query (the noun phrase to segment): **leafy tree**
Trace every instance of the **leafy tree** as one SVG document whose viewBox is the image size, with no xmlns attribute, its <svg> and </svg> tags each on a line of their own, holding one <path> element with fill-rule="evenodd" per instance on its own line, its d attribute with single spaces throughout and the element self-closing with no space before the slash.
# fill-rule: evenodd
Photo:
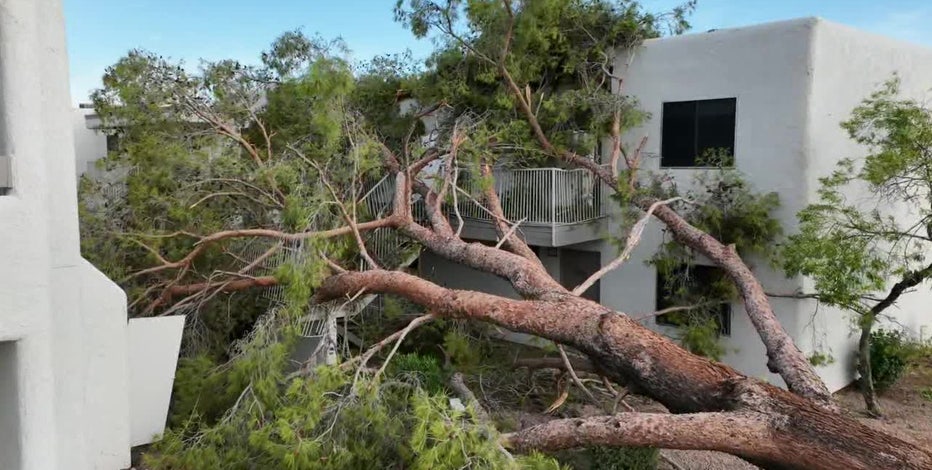
<svg viewBox="0 0 932 470">
<path fill-rule="evenodd" d="M 186 304 L 204 305 L 221 295 L 272 286 L 288 291 L 288 308 L 266 314 L 222 368 L 229 376 L 217 382 L 242 392 L 225 394 L 231 413 L 184 431 L 164 449 L 162 466 L 189 467 L 201 462 L 241 464 L 255 458 L 260 464 L 313 468 L 325 457 L 352 468 L 361 463 L 342 446 L 364 445 L 408 466 L 428 466 L 448 460 L 463 466 L 483 466 L 505 456 L 498 444 L 520 452 L 594 446 L 676 447 L 727 451 L 770 467 L 815 467 L 831 465 L 865 468 L 894 465 L 919 468 L 932 464 L 932 454 L 835 412 L 825 385 L 776 319 L 759 283 L 736 251 L 693 224 L 661 198 L 666 189 L 639 171 L 639 151 L 620 142 L 623 129 L 642 117 L 631 100 L 606 91 L 621 85 L 610 65 L 616 53 L 672 25 L 674 33 L 682 30 L 690 4 L 665 17 L 646 13 L 634 3 L 599 0 L 512 2 L 507 0 L 415 1 L 399 4 L 396 13 L 417 35 L 437 34 L 438 50 L 422 73 L 354 76 L 337 50 L 290 33 L 277 42 L 259 67 L 226 62 L 207 64 L 199 74 L 190 74 L 156 56 L 129 58 L 128 67 L 116 67 L 99 96 L 118 118 L 110 121 L 127 129 L 156 123 L 129 141 L 153 142 L 122 158 L 151 165 L 127 179 L 130 193 L 151 194 L 156 206 L 141 196 L 124 223 L 142 224 L 133 230 L 135 253 L 125 284 L 144 313 L 172 313 Z M 618 194 L 619 201 L 659 219 L 674 239 L 717 264 L 733 283 L 767 349 L 768 364 L 787 381 L 790 393 L 690 353 L 618 312 L 578 296 L 551 277 L 529 246 L 513 232 L 491 183 L 489 164 L 505 160 L 545 162 L 586 169 Z M 475 415 L 453 413 L 436 390 L 406 387 L 396 391 L 385 369 L 392 351 L 375 372 L 365 365 L 387 345 L 398 344 L 412 329 L 437 317 L 493 325 L 545 338 L 582 351 L 608 380 L 628 385 L 662 403 L 675 414 L 641 413 L 561 419 L 500 436 L 479 426 Z M 314 309 L 344 305 L 368 294 L 392 294 L 428 311 L 336 370 L 285 372 L 282 364 L 299 321 Z M 518 300 L 476 291 L 454 291 L 379 262 L 376 235 L 385 231 L 405 237 L 440 257 L 506 279 L 523 298 Z M 474 196 L 494 217 L 501 242 L 494 246 L 463 241 L 445 211 L 444 202 L 455 192 L 457 164 L 473 167 L 483 182 Z M 265 273 L 247 269 L 279 243 L 301 252 L 297 260 Z M 213 182 L 219 170 L 234 172 L 238 192 L 217 186 L 194 195 L 180 177 Z M 595 137 L 607 133 L 611 142 L 608 169 L 589 158 Z M 436 136 L 421 140 L 416 116 L 433 108 L 440 123 Z M 400 96 L 412 97 L 420 110 L 408 118 L 391 110 Z M 224 203 L 201 221 L 184 210 Z M 177 147 L 179 163 L 158 159 L 160 146 Z M 376 193 L 390 203 L 372 208 L 362 196 Z M 425 165 L 441 161 L 445 172 L 425 172 Z M 259 255 L 244 256 L 249 243 L 260 243 Z M 375 435 L 358 428 L 375 418 Z M 637 242 L 629 236 L 625 251 Z"/>
<path fill-rule="evenodd" d="M 893 78 L 862 102 L 842 125 L 852 139 L 867 148 L 867 156 L 842 160 L 830 176 L 820 179 L 820 202 L 807 207 L 799 213 L 799 233 L 791 236 L 784 252 L 786 269 L 789 274 L 803 274 L 813 278 L 818 299 L 827 304 L 841 307 L 857 314 L 860 331 L 858 370 L 861 376 L 860 382 L 868 412 L 877 415 L 881 414 L 875 395 L 871 363 L 871 331 L 878 319 L 906 293 L 932 276 L 932 268 L 927 257 L 932 247 L 932 112 L 914 100 L 898 98 L 899 79 Z"/>
<path fill-rule="evenodd" d="M 373 148 L 365 146 L 366 135 L 346 133 L 354 118 L 346 105 L 355 89 L 351 67 L 340 55 L 340 44 L 313 40 L 296 33 L 286 33 L 262 57 L 262 66 L 248 66 L 232 61 L 204 62 L 196 73 L 187 71 L 183 65 L 149 52 L 132 51 L 105 72 L 104 87 L 93 94 L 94 105 L 106 130 L 119 137 L 120 148 L 98 163 L 110 177 L 83 179 L 81 189 L 82 240 L 85 256 L 122 285 L 130 298 L 130 315 L 150 315 L 154 313 L 195 312 L 187 346 L 222 355 L 230 342 L 248 332 L 257 316 L 271 307 L 267 298 L 251 287 L 263 287 L 256 275 L 266 273 L 298 248 L 299 238 L 242 240 L 222 247 L 207 246 L 193 259 L 174 264 L 165 260 L 182 258 L 196 246 L 202 233 L 226 233 L 246 229 L 299 231 L 338 224 L 342 217 L 335 206 L 324 203 L 332 197 L 320 181 L 323 170 L 334 189 L 353 201 L 362 187 L 354 178 L 372 169 Z M 342 258 L 345 250 L 335 245 L 331 257 Z M 219 280 L 220 273 L 235 273 L 234 278 Z M 360 139 L 351 145 L 347 138 Z"/>
</svg>

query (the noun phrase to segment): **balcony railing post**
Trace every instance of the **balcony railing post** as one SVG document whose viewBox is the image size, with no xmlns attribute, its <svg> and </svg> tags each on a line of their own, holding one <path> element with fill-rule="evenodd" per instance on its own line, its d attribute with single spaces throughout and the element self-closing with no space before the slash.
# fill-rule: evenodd
<svg viewBox="0 0 932 470">
<path fill-rule="evenodd" d="M 550 200 L 551 210 L 551 214 L 550 221 L 552 227 L 556 225 L 556 174 L 557 168 L 551 168 L 550 174 L 551 184 Z"/>
</svg>

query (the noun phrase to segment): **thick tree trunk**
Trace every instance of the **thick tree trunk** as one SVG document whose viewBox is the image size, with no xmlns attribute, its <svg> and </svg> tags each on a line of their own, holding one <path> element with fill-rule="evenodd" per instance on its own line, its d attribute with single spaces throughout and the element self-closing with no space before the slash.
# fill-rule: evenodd
<svg viewBox="0 0 932 470">
<path fill-rule="evenodd" d="M 447 289 L 402 272 L 370 271 L 338 274 L 325 281 L 316 294 L 316 301 L 336 300 L 361 291 L 398 294 L 440 315 L 493 323 L 514 331 L 528 333 L 571 346 L 587 354 L 599 372 L 664 404 L 672 412 L 687 416 L 654 415 L 625 424 L 626 415 L 554 422 L 510 436 L 507 443 L 519 449 L 554 449 L 602 443 L 611 444 L 722 450 L 771 468 L 822 468 L 831 469 L 932 468 L 932 453 L 868 427 L 851 418 L 827 409 L 823 404 L 745 376 L 727 366 L 694 355 L 624 315 L 572 294 L 548 300 L 513 300 L 479 292 Z"/>
<path fill-rule="evenodd" d="M 725 271 L 736 286 L 744 304 L 745 309 L 766 348 L 768 360 L 767 364 L 770 371 L 781 375 L 790 390 L 800 395 L 830 403 L 831 398 L 830 393 L 811 365 L 776 318 L 763 288 L 753 273 L 736 252 L 733 246 L 726 246 L 710 235 L 690 225 L 671 208 L 664 206 L 658 208 L 654 213 L 657 218 L 662 221 L 680 243 L 697 251 L 708 258 Z M 649 206 L 652 200 L 641 202 L 639 206 Z"/>
</svg>

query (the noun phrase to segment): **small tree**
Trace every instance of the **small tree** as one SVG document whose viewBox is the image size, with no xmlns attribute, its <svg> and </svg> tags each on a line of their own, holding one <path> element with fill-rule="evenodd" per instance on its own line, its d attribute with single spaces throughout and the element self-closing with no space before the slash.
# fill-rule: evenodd
<svg viewBox="0 0 932 470">
<path fill-rule="evenodd" d="M 859 329 L 858 366 L 861 389 L 870 414 L 879 415 L 872 376 L 870 350 L 871 331 L 879 317 L 897 302 L 900 297 L 932 276 L 932 267 L 927 256 L 932 248 L 932 112 L 915 101 L 897 98 L 899 80 L 894 78 L 862 102 L 842 125 L 851 138 L 869 150 L 863 159 L 842 159 L 832 175 L 821 179 L 820 202 L 807 207 L 799 213 L 800 232 L 790 237 L 784 251 L 786 271 L 791 275 L 802 274 L 813 277 L 818 300 L 857 313 Z"/>
</svg>

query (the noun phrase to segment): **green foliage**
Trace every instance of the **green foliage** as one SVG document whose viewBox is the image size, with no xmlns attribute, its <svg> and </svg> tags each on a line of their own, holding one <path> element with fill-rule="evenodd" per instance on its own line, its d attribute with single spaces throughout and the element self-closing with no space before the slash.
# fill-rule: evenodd
<svg viewBox="0 0 932 470">
<path fill-rule="evenodd" d="M 162 303 L 163 287 L 200 283 L 245 269 L 261 275 L 261 268 L 247 268 L 253 259 L 274 246 L 275 240 L 232 241 L 207 247 L 186 269 L 164 269 L 141 276 L 131 275 L 171 260 L 180 260 L 197 247 L 201 237 L 220 231 L 254 228 L 295 232 L 313 227 L 324 230 L 343 223 L 336 206 L 324 204 L 333 198 L 320 182 L 324 173 L 340 195 L 348 199 L 361 178 L 374 174 L 381 158 L 367 133 L 352 125 L 356 116 L 347 107 L 356 85 L 340 42 L 326 42 L 289 31 L 274 42 L 259 66 L 249 66 L 230 60 L 203 62 L 198 71 L 189 71 L 182 64 L 146 51 L 132 51 L 106 70 L 102 87 L 92 97 L 105 131 L 119 136 L 120 148 L 99 163 L 100 175 L 83 179 L 79 191 L 83 255 L 112 278 L 120 280 L 130 299 L 132 316 L 165 313 L 172 303 L 197 315 L 186 334 L 185 351 L 223 359 L 231 342 L 248 332 L 258 317 L 272 306 L 258 291 L 224 292 L 202 291 L 190 298 L 169 298 L 170 303 Z M 343 240 L 326 245 L 330 259 L 353 259 L 355 248 L 351 241 Z"/>
<path fill-rule="evenodd" d="M 852 139 L 866 148 L 868 154 L 862 158 L 841 160 L 832 174 L 820 179 L 820 202 L 808 206 L 799 213 L 799 233 L 792 235 L 783 250 L 784 267 L 789 275 L 803 274 L 812 278 L 821 301 L 860 313 L 866 312 L 872 305 L 864 297 L 884 288 L 891 276 L 904 276 L 923 267 L 931 245 L 929 228 L 932 219 L 932 112 L 915 101 L 897 98 L 898 80 L 893 78 L 862 102 L 842 125 Z M 873 198 L 862 197 L 867 191 Z M 873 204 L 864 202 L 873 199 Z"/>
<path fill-rule="evenodd" d="M 932 402 L 932 387 L 923 387 L 919 392 L 920 397 L 924 400 L 930 402 Z"/>
<path fill-rule="evenodd" d="M 703 356 L 715 360 L 721 360 L 726 351 L 719 341 L 720 333 L 720 328 L 718 323 L 715 319 L 707 316 L 696 315 L 692 315 L 681 320 L 681 324 L 682 328 L 679 336 L 680 341 L 684 348 L 695 354 Z"/>
<path fill-rule="evenodd" d="M 653 470 L 657 468 L 659 457 L 659 450 L 654 448 L 641 448 L 607 447 L 598 446 L 589 448 L 592 463 L 591 470 Z"/>
<path fill-rule="evenodd" d="M 173 386 L 172 400 L 169 418 L 169 426 L 174 429 L 180 429 L 195 413 L 203 422 L 213 423 L 223 416 L 236 400 L 237 396 L 246 385 L 241 383 L 230 383 L 231 374 L 218 372 L 219 365 L 204 354 L 195 357 L 181 358 L 178 365 Z"/>
<path fill-rule="evenodd" d="M 397 354 L 389 364 L 388 370 L 391 376 L 403 376 L 418 383 L 420 387 L 429 392 L 435 394 L 442 394 L 446 392 L 447 388 L 447 373 L 443 371 L 439 362 L 435 357 L 421 355 L 413 353 Z"/>
<path fill-rule="evenodd" d="M 695 2 L 688 2 L 665 15 L 655 15 L 645 11 L 636 2 L 600 0 L 544 0 L 514 3 L 513 23 L 501 2 L 489 0 L 401 0 L 396 3 L 395 16 L 418 37 L 437 35 L 441 38 L 440 46 L 428 60 L 426 72 L 417 81 L 408 83 L 407 95 L 422 103 L 444 103 L 446 111 L 440 121 L 440 132 L 451 132 L 454 122 L 466 114 L 481 115 L 482 121 L 471 140 L 487 151 L 474 153 L 488 159 L 506 153 L 511 161 L 540 160 L 539 147 L 526 120 L 516 114 L 519 104 L 498 65 L 501 58 L 515 82 L 525 89 L 528 101 L 553 144 L 560 147 L 589 153 L 595 146 L 594 136 L 605 134 L 612 116 L 617 112 L 622 115 L 622 128 L 631 127 L 644 117 L 630 98 L 611 93 L 611 80 L 604 72 L 612 67 L 615 53 L 635 46 L 645 39 L 658 36 L 663 32 L 677 34 L 689 27 L 686 19 Z M 509 53 L 502 58 L 507 36 Z"/>
<path fill-rule="evenodd" d="M 674 202 L 676 210 L 692 225 L 708 233 L 725 244 L 734 245 L 739 254 L 746 259 L 750 256 L 769 258 L 783 229 L 772 214 L 779 206 L 779 199 L 776 193 L 757 193 L 737 170 L 727 167 L 722 156 L 709 156 L 719 167 L 698 173 L 693 188 L 683 196 L 688 202 Z M 732 281 L 720 269 L 704 268 L 708 273 L 708 278 L 694 279 L 697 266 L 695 254 L 684 246 L 671 239 L 665 242 L 649 262 L 655 267 L 666 285 L 660 286 L 664 293 L 664 307 L 691 307 L 664 315 L 664 320 L 680 327 L 679 338 L 684 347 L 697 354 L 719 360 L 726 351 L 719 343 L 720 326 L 717 320 L 722 304 L 737 300 L 738 293 Z M 650 190 L 658 193 L 658 197 L 669 198 L 675 194 L 657 182 Z M 618 238 L 619 246 L 626 238 Z"/>
<path fill-rule="evenodd" d="M 871 333 L 870 346 L 870 357 L 872 376 L 875 388 L 880 391 L 887 389 L 893 385 L 908 370 L 909 351 L 906 339 L 901 331 L 887 330 L 880 329 Z"/>
<path fill-rule="evenodd" d="M 733 245 L 742 257 L 761 256 L 769 258 L 776 242 L 782 233 L 782 228 L 772 214 L 781 206 L 776 192 L 757 193 L 738 170 L 720 165 L 717 169 L 697 173 L 694 188 L 687 192 L 685 198 L 691 202 L 687 204 L 680 203 L 676 206 L 689 223 L 708 233 L 726 245 Z M 674 246 L 668 246 L 667 251 L 675 250 Z"/>
<path fill-rule="evenodd" d="M 472 414 L 451 409 L 440 355 L 461 370 L 479 367 L 486 351 L 476 345 L 477 330 L 442 320 L 413 332 L 380 381 L 325 366 L 308 377 L 289 378 L 290 356 L 308 300 L 328 269 L 319 252 L 338 263 L 355 260 L 356 250 L 350 238 L 325 242 L 312 239 L 278 248 L 304 261 L 292 263 L 271 258 L 270 266 L 251 267 L 248 261 L 276 246 L 277 240 L 230 240 L 215 244 L 202 244 L 202 236 L 226 230 L 257 229 L 297 232 L 328 229 L 345 223 L 333 198 L 343 202 L 363 221 L 376 216 L 379 209 L 353 203 L 367 183 L 382 176 L 383 155 L 389 152 L 406 162 L 421 157 L 431 145 L 446 146 L 454 129 L 468 137 L 459 150 L 459 162 L 470 167 L 505 155 L 517 164 L 541 160 L 541 150 L 526 120 L 516 112 L 521 103 L 505 85 L 500 59 L 523 91 L 555 146 L 588 153 L 617 113 L 625 129 L 645 118 L 633 100 L 611 93 L 610 69 L 618 52 L 664 32 L 682 33 L 692 1 L 664 16 L 645 12 L 636 2 L 599 0 L 516 2 L 508 56 L 501 57 L 510 16 L 497 0 L 444 1 L 414 0 L 397 4 L 396 14 L 418 37 L 439 31 L 446 35 L 423 69 L 411 66 L 407 55 L 379 57 L 354 70 L 342 44 L 288 31 L 275 41 L 256 66 L 229 60 L 204 62 L 196 69 L 146 51 L 133 51 L 109 68 L 93 100 L 105 129 L 120 136 L 120 148 L 101 163 L 110 178 L 87 179 L 81 189 L 82 241 L 86 256 L 112 277 L 119 278 L 132 301 L 131 315 L 164 314 L 186 305 L 194 326 L 186 334 L 186 357 L 179 366 L 170 430 L 149 456 L 148 466 L 155 469 L 231 468 L 557 468 L 555 461 L 535 454 L 508 461 L 496 446 L 496 433 Z M 229 293 L 220 288 L 196 298 L 163 298 L 163 288 L 210 282 L 233 273 L 242 278 L 261 273 L 272 275 L 285 289 L 286 306 L 275 309 L 257 290 Z M 439 131 L 432 142 L 420 142 L 422 127 L 416 116 L 399 111 L 399 103 L 410 97 L 414 114 L 429 104 L 438 106 Z M 182 269 L 145 270 L 186 257 L 193 249 L 204 250 Z M 412 312 L 390 305 L 379 327 L 399 321 Z"/>
<path fill-rule="evenodd" d="M 352 375 L 331 367 L 321 367 L 310 377 L 284 382 L 283 389 L 273 396 L 248 391 L 242 395 L 239 405 L 215 425 L 200 427 L 196 417 L 180 430 L 171 430 L 149 455 L 145 464 L 154 469 L 227 468 L 355 469 L 368 467 L 437 469 L 486 468 L 558 469 L 556 462 L 539 455 L 522 456 L 513 461 L 508 460 L 495 443 L 495 431 L 476 421 L 470 410 L 463 412 L 450 408 L 448 397 L 442 393 L 425 390 L 402 366 L 380 383 L 364 379 L 354 384 Z M 420 367 L 430 362 L 408 357 L 403 363 Z"/>
<path fill-rule="evenodd" d="M 870 328 L 869 323 L 886 309 L 895 304 L 903 289 L 890 288 L 889 293 L 882 293 L 891 282 L 909 282 L 908 287 L 921 283 L 932 273 L 927 257 L 932 247 L 932 111 L 912 100 L 898 98 L 899 79 L 894 77 L 863 101 L 841 125 L 851 139 L 868 151 L 863 158 L 842 158 L 832 174 L 820 179 L 819 202 L 808 206 L 798 213 L 799 232 L 790 236 L 782 251 L 783 268 L 788 275 L 804 275 L 813 279 L 818 300 L 856 313 L 861 328 Z M 876 388 L 881 390 L 893 384 L 906 368 L 906 352 L 898 334 L 891 332 L 873 332 L 870 337 L 872 377 Z M 890 295 L 890 301 L 878 300 Z"/>
<path fill-rule="evenodd" d="M 835 358 L 830 354 L 822 352 L 815 352 L 808 357 L 808 361 L 814 366 L 825 366 L 835 363 Z"/>
</svg>

